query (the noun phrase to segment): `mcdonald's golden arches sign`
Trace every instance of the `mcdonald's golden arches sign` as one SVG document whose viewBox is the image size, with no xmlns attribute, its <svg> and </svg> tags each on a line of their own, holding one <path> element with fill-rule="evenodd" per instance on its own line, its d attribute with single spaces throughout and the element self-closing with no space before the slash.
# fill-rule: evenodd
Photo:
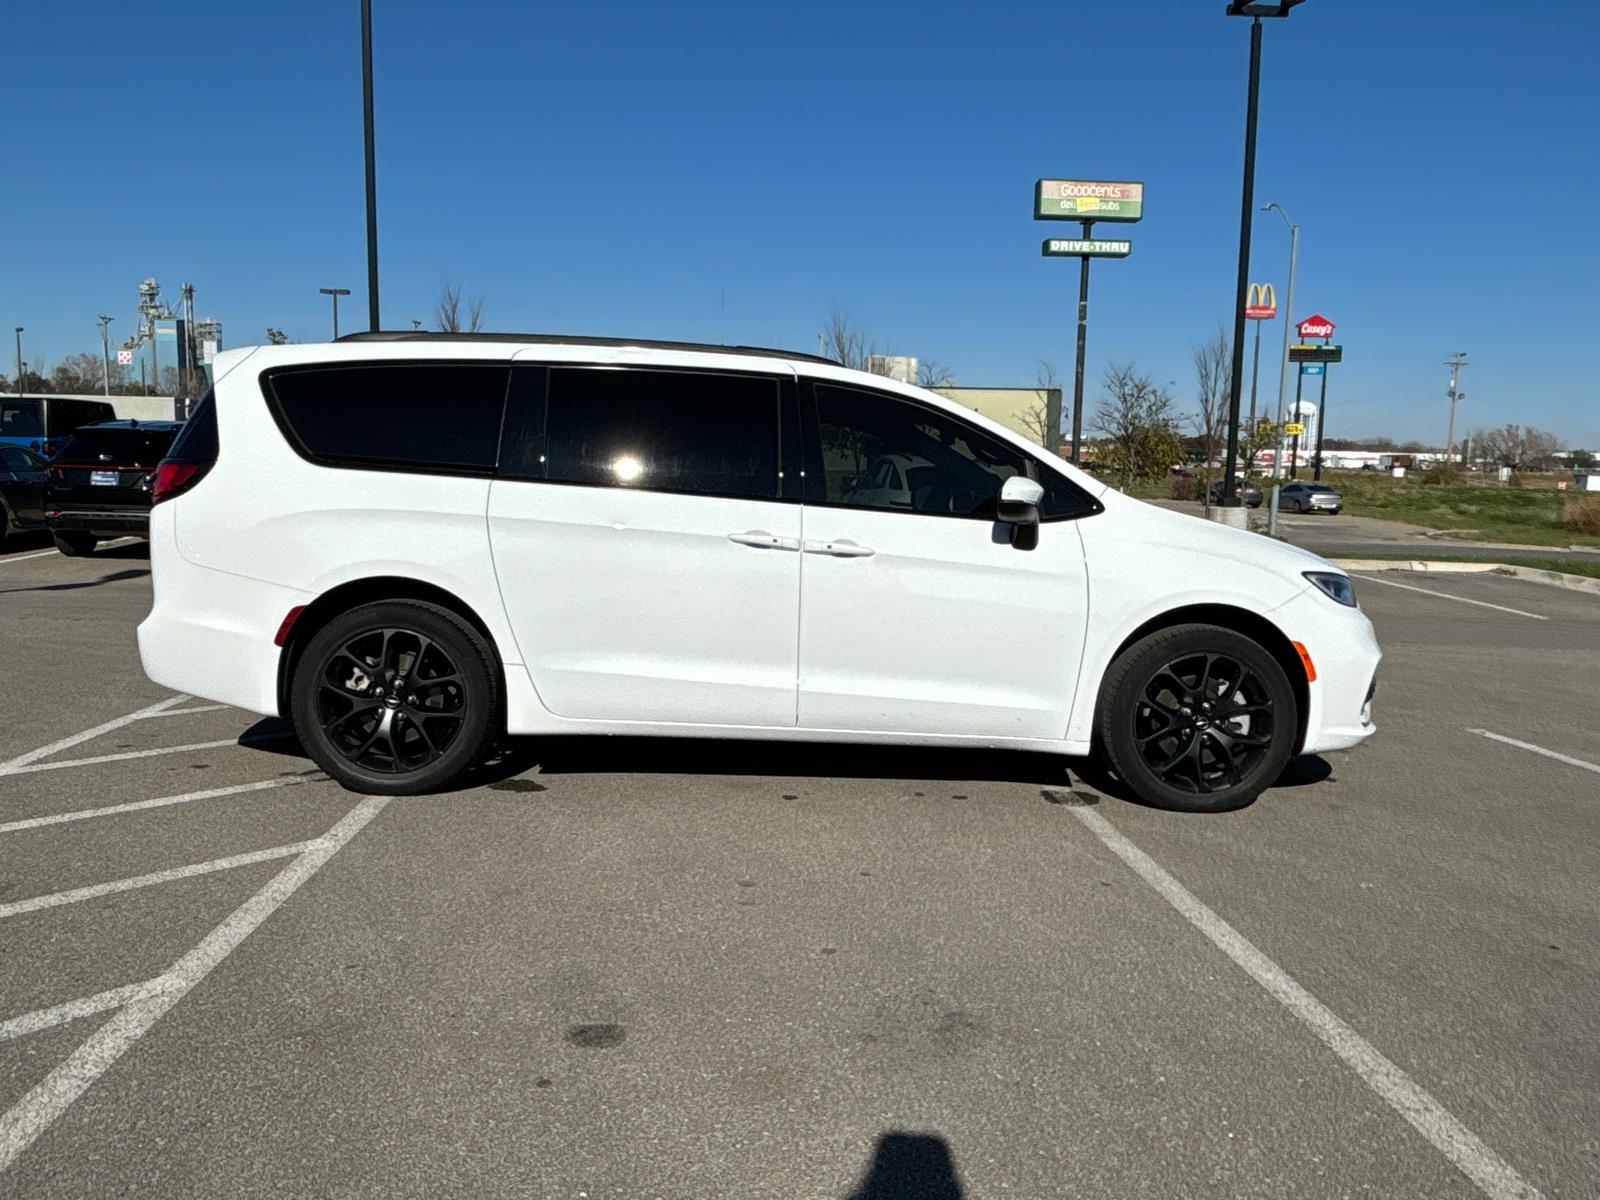
<svg viewBox="0 0 1600 1200">
<path fill-rule="evenodd" d="M 1248 302 L 1245 312 L 1246 319 L 1257 320 L 1273 319 L 1276 314 L 1276 302 L 1274 286 L 1270 283 L 1262 284 L 1253 284 L 1249 287 Z"/>
</svg>

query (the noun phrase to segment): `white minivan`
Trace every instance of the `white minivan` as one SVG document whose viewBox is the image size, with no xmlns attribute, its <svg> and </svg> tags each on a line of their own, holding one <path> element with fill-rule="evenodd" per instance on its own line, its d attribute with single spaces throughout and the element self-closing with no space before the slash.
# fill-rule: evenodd
<svg viewBox="0 0 1600 1200">
<path fill-rule="evenodd" d="M 928 391 L 785 351 L 574 337 L 375 333 L 324 344 L 242 348 L 218 356 L 214 386 L 158 471 L 150 528 L 155 603 L 138 631 L 144 669 L 156 683 L 196 696 L 292 720 L 307 753 L 335 779 L 354 790 L 403 795 L 443 788 L 505 736 L 590 733 L 1014 748 L 1100 757 L 1131 792 L 1164 808 L 1217 811 L 1252 801 L 1296 754 L 1349 748 L 1369 735 L 1378 646 L 1346 575 L 1312 553 L 1126 498 L 1011 432 Z M 897 463 L 901 485 L 874 487 L 871 469 Z"/>
</svg>

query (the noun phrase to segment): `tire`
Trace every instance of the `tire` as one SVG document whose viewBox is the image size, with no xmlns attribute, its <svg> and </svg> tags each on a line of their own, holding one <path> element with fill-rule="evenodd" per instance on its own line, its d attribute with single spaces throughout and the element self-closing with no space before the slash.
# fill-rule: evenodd
<svg viewBox="0 0 1600 1200">
<path fill-rule="evenodd" d="M 90 534 L 79 532 L 58 532 L 53 534 L 54 546 L 63 556 L 78 557 L 91 555 L 94 551 L 99 539 Z"/>
<path fill-rule="evenodd" d="M 1157 631 L 1129 647 L 1111 664 L 1102 686 L 1096 722 L 1096 743 L 1107 765 L 1139 799 L 1159 808 L 1188 812 L 1222 812 L 1246 806 L 1278 778 L 1292 755 L 1299 722 L 1295 694 L 1279 662 L 1257 642 L 1233 630 L 1205 624 L 1187 624 Z M 1224 699 L 1238 712 L 1225 717 Z"/>
<path fill-rule="evenodd" d="M 411 795 L 441 790 L 483 758 L 499 723 L 502 682 L 489 645 L 477 630 L 446 608 L 422 601 L 394 600 L 363 605 L 337 616 L 312 637 L 297 658 L 290 688 L 290 708 L 295 730 L 305 750 L 328 775 L 349 790 L 368 794 Z M 405 686 L 397 691 L 388 687 L 398 678 Z"/>
</svg>

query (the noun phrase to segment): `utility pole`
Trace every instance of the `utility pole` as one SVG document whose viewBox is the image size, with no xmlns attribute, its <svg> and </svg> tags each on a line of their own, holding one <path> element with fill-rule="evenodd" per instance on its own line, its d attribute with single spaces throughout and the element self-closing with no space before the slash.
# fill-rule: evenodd
<svg viewBox="0 0 1600 1200">
<path fill-rule="evenodd" d="M 16 380 L 14 384 L 15 391 L 18 396 L 23 395 L 24 387 L 23 364 L 21 342 L 21 333 L 25 331 L 23 326 L 16 326 L 15 330 L 16 344 Z"/>
<path fill-rule="evenodd" d="M 339 337 L 338 312 L 338 300 L 341 295 L 346 296 L 350 295 L 350 289 L 344 288 L 330 288 L 324 287 L 319 289 L 319 293 L 332 297 L 332 332 L 333 340 L 337 341 Z"/>
<path fill-rule="evenodd" d="M 377 225 L 372 55 L 371 0 L 361 0 L 360 10 L 361 22 L 366 209 L 369 308 L 369 329 L 374 332 L 380 329 L 378 275 Z"/>
<path fill-rule="evenodd" d="M 1448 462 L 1450 458 L 1450 448 L 1453 441 L 1453 433 L 1456 405 L 1466 395 L 1458 390 L 1459 371 L 1467 365 L 1467 352 L 1455 352 L 1444 365 L 1450 368 L 1451 374 L 1448 395 L 1450 402 L 1449 422 L 1446 443 L 1444 449 L 1444 461 Z"/>
<path fill-rule="evenodd" d="M 108 315 L 100 314 L 97 319 L 102 339 L 103 359 L 103 394 L 109 398 L 109 354 L 108 325 L 114 318 Z"/>
<path fill-rule="evenodd" d="M 1290 230 L 1290 257 L 1284 320 L 1283 341 L 1276 421 L 1277 428 L 1272 475 L 1273 484 L 1269 501 L 1269 536 L 1277 537 L 1279 496 L 1281 488 L 1283 446 L 1282 427 L 1284 423 L 1291 328 L 1293 320 L 1299 227 L 1289 217 L 1281 205 L 1273 202 L 1263 206 L 1263 211 L 1276 210 Z"/>
</svg>

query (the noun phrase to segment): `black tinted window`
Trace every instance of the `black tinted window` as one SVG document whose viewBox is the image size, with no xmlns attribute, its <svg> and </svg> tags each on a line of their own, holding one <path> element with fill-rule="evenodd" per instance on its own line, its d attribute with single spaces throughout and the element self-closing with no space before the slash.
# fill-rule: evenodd
<svg viewBox="0 0 1600 1200">
<path fill-rule="evenodd" d="M 185 423 L 169 451 L 170 457 L 196 462 L 214 462 L 218 453 L 218 437 L 213 395 L 209 390 L 198 403 Z"/>
<path fill-rule="evenodd" d="M 1000 487 L 1006 478 L 1029 473 L 1029 460 L 1021 451 L 947 414 L 879 393 L 818 384 L 815 391 L 824 483 L 811 495 L 828 503 L 930 514 L 994 519 Z M 1093 503 L 1067 480 L 1034 464 L 1033 472 L 1046 489 L 1043 516 L 1074 516 L 1093 509 Z"/>
<path fill-rule="evenodd" d="M 99 429 L 91 427 L 82 429 L 68 438 L 54 457 L 54 461 L 64 464 L 93 465 L 101 463 L 129 466 L 153 467 L 166 456 L 173 442 L 175 431 L 170 429 L 150 429 L 128 428 Z"/>
<path fill-rule="evenodd" d="M 11 470 L 23 471 L 37 469 L 41 461 L 20 447 L 7 445 L 0 445 L 0 465 Z"/>
<path fill-rule="evenodd" d="M 0 437 L 34 437 L 41 436 L 43 432 L 40 421 L 39 401 L 0 403 Z"/>
<path fill-rule="evenodd" d="M 268 377 L 275 413 L 291 438 L 312 458 L 343 464 L 489 471 L 495 465 L 508 368 L 502 365 L 456 364 L 364 364 L 357 366 L 285 370 Z"/>
<path fill-rule="evenodd" d="M 81 426 L 115 419 L 115 411 L 108 402 L 64 399 L 48 401 L 47 418 L 50 436 L 57 437 L 69 433 Z"/>
<path fill-rule="evenodd" d="M 617 486 L 751 498 L 776 497 L 778 382 L 767 378 L 686 372 L 556 367 L 549 371 L 545 477 L 550 481 Z"/>
</svg>

